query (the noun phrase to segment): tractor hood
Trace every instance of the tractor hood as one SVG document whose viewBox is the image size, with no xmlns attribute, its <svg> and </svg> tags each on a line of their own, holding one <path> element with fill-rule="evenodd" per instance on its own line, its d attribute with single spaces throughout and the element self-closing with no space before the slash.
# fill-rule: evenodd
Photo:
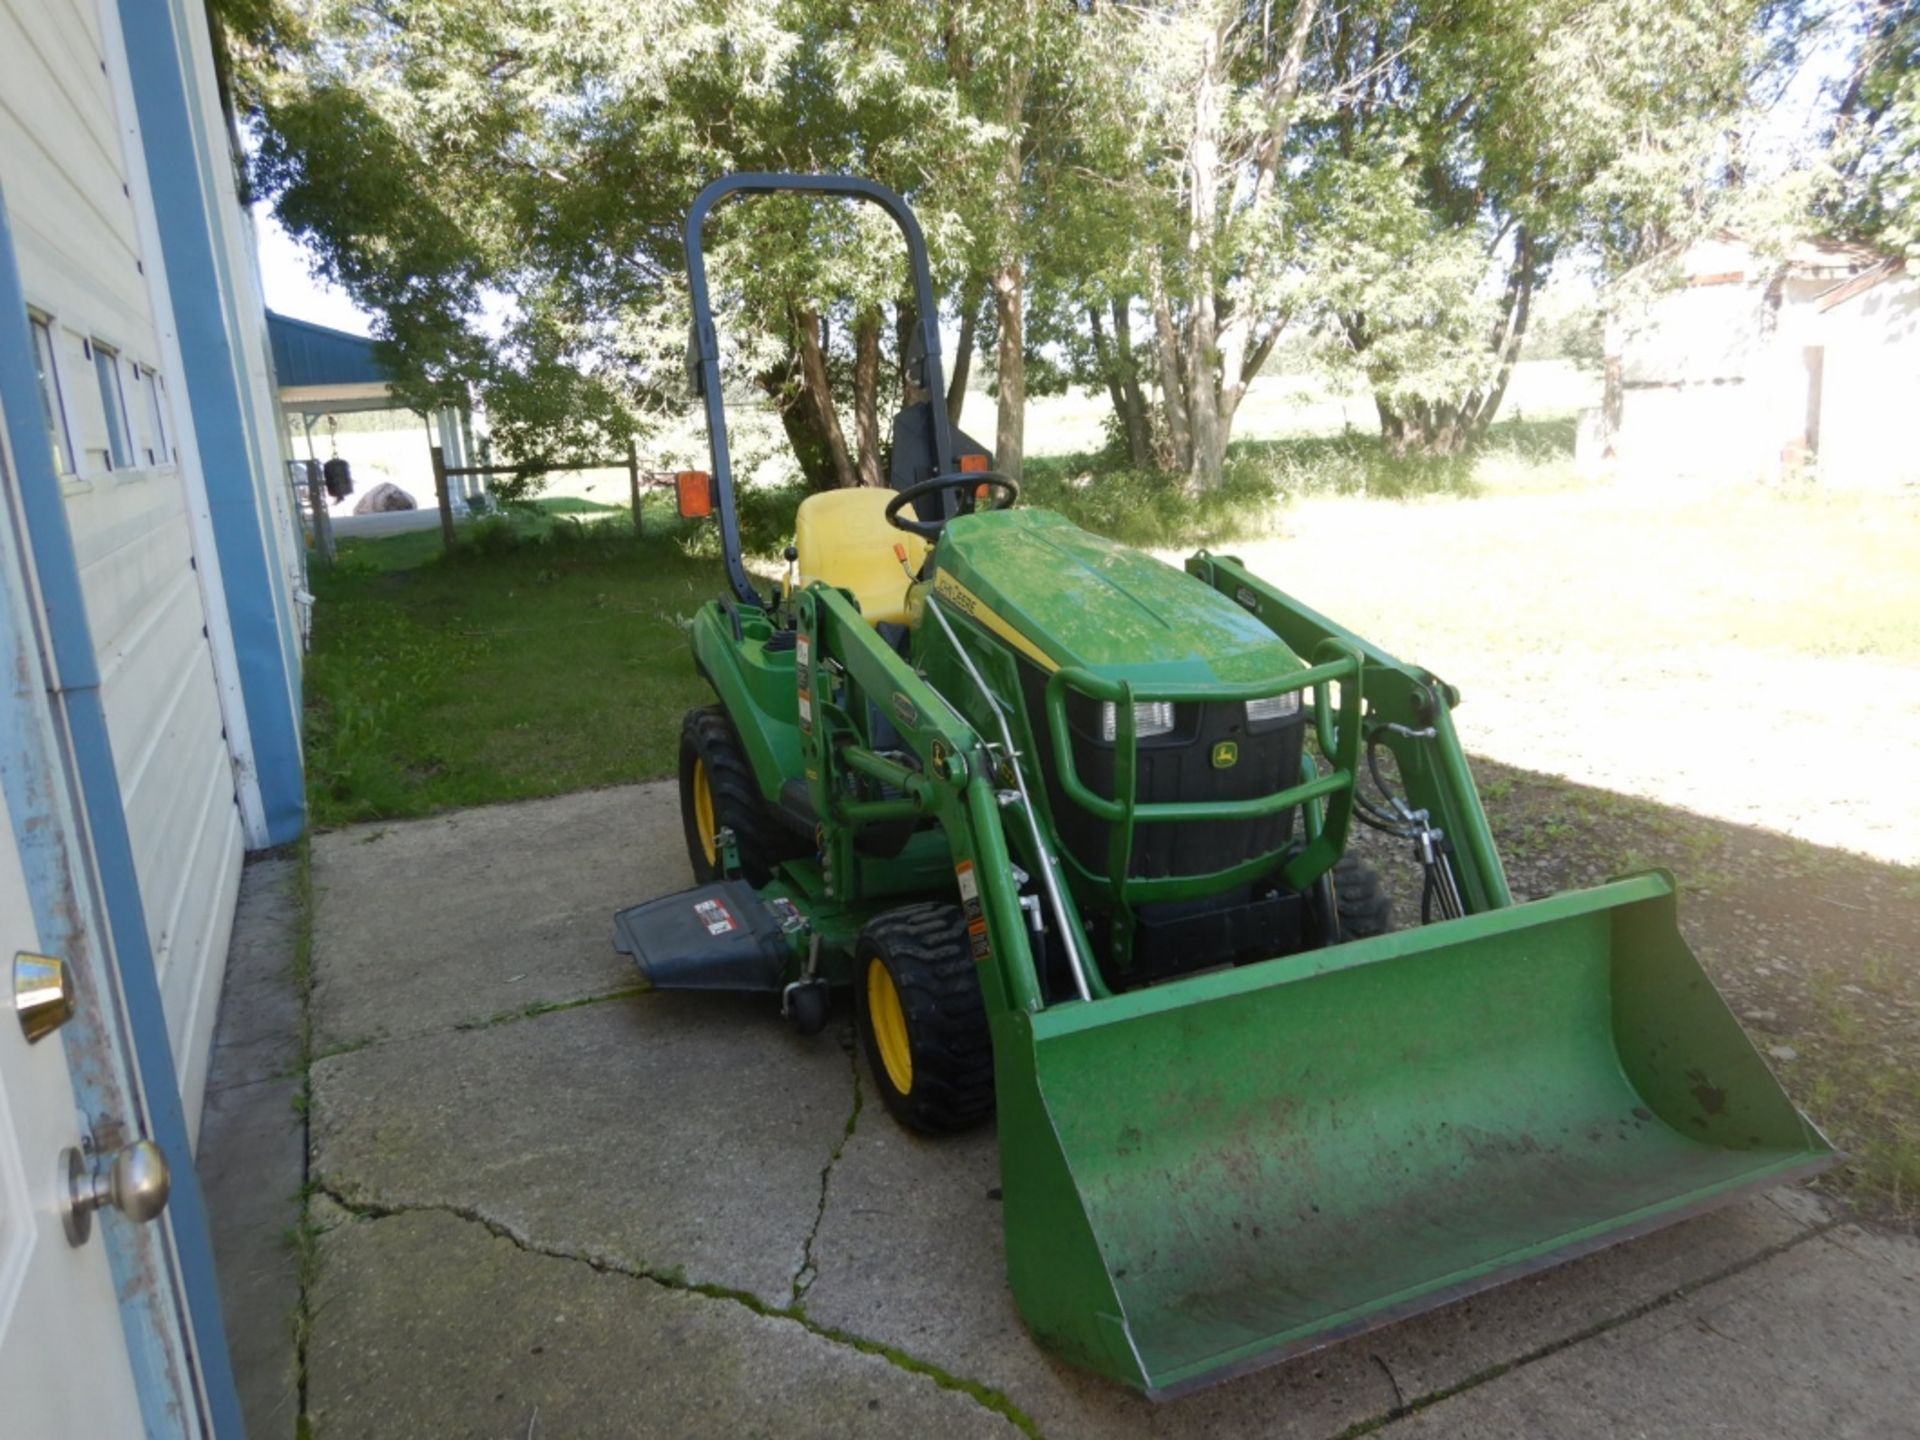
<svg viewBox="0 0 1920 1440">
<path fill-rule="evenodd" d="M 1083 530 L 1056 512 L 1016 509 L 958 517 L 947 526 L 938 545 L 936 594 L 998 635 L 1045 669 L 1078 666 L 1138 683 L 1249 682 L 1286 675 L 1304 667 L 1302 661 L 1263 624 L 1212 587 L 1148 555 Z"/>
</svg>

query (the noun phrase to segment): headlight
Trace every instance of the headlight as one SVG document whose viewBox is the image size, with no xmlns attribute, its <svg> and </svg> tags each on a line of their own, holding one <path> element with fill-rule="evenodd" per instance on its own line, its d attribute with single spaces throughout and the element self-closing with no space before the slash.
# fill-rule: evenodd
<svg viewBox="0 0 1920 1440">
<path fill-rule="evenodd" d="M 1246 716 L 1249 723 L 1254 724 L 1283 719 L 1297 715 L 1301 708 L 1301 699 L 1298 690 L 1284 694 L 1254 699 L 1246 702 Z"/>
<path fill-rule="evenodd" d="M 1136 737 L 1145 738 L 1167 734 L 1174 729 L 1174 707 L 1171 701 L 1139 702 L 1132 705 Z M 1108 744 L 1116 740 L 1117 726 L 1116 706 L 1111 701 L 1101 705 L 1101 739 Z"/>
</svg>

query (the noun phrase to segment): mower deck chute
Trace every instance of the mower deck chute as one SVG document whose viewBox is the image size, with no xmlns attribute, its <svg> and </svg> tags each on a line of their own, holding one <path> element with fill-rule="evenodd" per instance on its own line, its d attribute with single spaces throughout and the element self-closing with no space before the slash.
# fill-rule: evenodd
<svg viewBox="0 0 1920 1440">
<path fill-rule="evenodd" d="M 652 988 L 780 994 L 787 983 L 787 969 L 795 954 L 790 938 L 799 914 L 790 899 L 764 894 L 742 880 L 729 880 L 683 891 L 619 911 L 614 920 L 614 948 L 631 957 Z"/>
<path fill-rule="evenodd" d="M 1788 1102 L 1679 937 L 1667 879 L 1653 874 L 1588 891 L 1041 1014 L 1031 1024 L 1032 1089 L 1017 1095 L 1000 1082 L 1001 1137 L 1021 1158 L 1006 1168 L 1005 1206 L 1011 1283 L 1038 1330 L 1086 1364 L 1151 1393 L 1170 1394 L 1315 1347 L 1677 1220 L 1750 1189 L 1825 1167 L 1833 1152 Z M 1055 1314 L 1053 1297 L 1106 1289 L 1109 1300 Z"/>
</svg>

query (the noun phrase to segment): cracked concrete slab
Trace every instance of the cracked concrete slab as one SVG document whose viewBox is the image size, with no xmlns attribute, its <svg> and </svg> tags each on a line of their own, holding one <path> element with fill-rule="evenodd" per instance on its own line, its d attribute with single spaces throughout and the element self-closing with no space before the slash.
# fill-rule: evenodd
<svg viewBox="0 0 1920 1440">
<path fill-rule="evenodd" d="M 769 1305 L 786 1305 L 818 1213 L 822 1171 L 842 1137 L 853 1103 L 852 1069 L 846 1050 L 830 1035 L 800 1040 L 765 1003 L 662 993 L 624 997 L 478 1029 L 445 1030 L 322 1060 L 311 1068 L 312 1176 L 350 1202 L 388 1208 L 435 1206 L 477 1213 L 533 1238 L 541 1247 L 749 1292 Z"/>
<path fill-rule="evenodd" d="M 1808 1196 L 1804 1205 L 1765 1194 L 1467 1299 L 1356 1340 L 1381 1359 L 1407 1400 L 1440 1391 L 1647 1305 L 1672 1292 L 1708 1281 L 1813 1233 L 1814 1226 L 1827 1223 L 1824 1210 Z"/>
<path fill-rule="evenodd" d="M 374 1040 L 419 1033 L 632 987 L 638 981 L 632 966 L 610 946 L 614 910 L 691 883 L 680 837 L 676 793 L 670 785 L 620 787 L 545 800 L 462 811 L 422 821 L 357 826 L 315 838 L 312 861 L 317 913 L 312 1011 L 316 1055 Z"/>
<path fill-rule="evenodd" d="M 1160 1407 L 1094 1382 L 1043 1355 L 1027 1334 L 1005 1285 L 997 1145 L 991 1132 L 934 1142 L 905 1135 L 880 1111 L 868 1111 L 835 1167 L 813 1249 L 816 1277 L 806 1296 L 807 1313 L 819 1322 L 914 1351 L 952 1371 L 988 1379 L 1051 1435 L 1329 1435 L 1386 1416 L 1419 1396 L 1446 1389 L 1805 1236 L 1825 1217 L 1817 1202 L 1761 1197 L 1323 1351 Z M 901 1287 L 887 1282 L 900 1274 L 938 1275 L 939 1285 Z"/>
<path fill-rule="evenodd" d="M 890 1344 L 998 1388 L 1049 1437 L 1225 1436 L 1329 1436 L 1394 1408 L 1389 1378 L 1360 1350 L 1332 1351 L 1159 1406 L 1058 1361 L 1034 1344 L 1006 1286 L 997 1141 L 990 1129 L 939 1141 L 910 1136 L 875 1105 L 866 1108 L 831 1177 L 827 1204 L 813 1248 L 816 1277 L 804 1300 L 808 1316 L 819 1323 Z"/>
<path fill-rule="evenodd" d="M 333 1043 L 381 1039 L 313 1066 L 313 1173 L 366 1219 L 316 1197 L 313 1210 L 341 1220 L 315 1301 L 310 1356 L 321 1433 L 523 1434 L 547 1394 L 537 1433 L 631 1433 L 654 1415 L 631 1397 L 657 1369 L 673 1433 L 858 1433 L 859 1408 L 767 1411 L 754 1389 L 818 1370 L 837 1394 L 850 1356 L 895 1370 L 930 1367 L 975 1398 L 916 1379 L 971 1410 L 894 1414 L 890 1430 L 1004 1424 L 1000 1407 L 1047 1436 L 1334 1436 L 1381 1427 L 1444 1434 L 1707 1434 L 1733 1413 L 1752 1434 L 1815 1432 L 1823 1394 L 1879 1385 L 1912 1413 L 1914 1310 L 1890 1260 L 1861 1321 L 1902 1341 L 1864 1339 L 1814 1293 L 1853 1239 L 1811 1195 L 1780 1191 L 1337 1347 L 1158 1407 L 1051 1359 L 1030 1338 L 1006 1291 L 997 1146 L 991 1131 L 937 1143 L 912 1138 L 869 1102 L 848 1134 L 857 1090 L 842 1023 L 812 1041 L 795 1038 L 764 1002 L 658 994 L 591 1000 L 632 983 L 607 934 L 614 909 L 687 883 L 673 786 L 658 784 L 328 838 L 316 966 Z M 524 1263 L 676 1302 L 561 1309 L 597 1323 L 570 1369 L 520 1354 L 509 1322 L 561 1281 L 530 1277 Z M 1748 1350 L 1706 1331 L 1610 1356 L 1633 1335 L 1672 1336 L 1695 1315 Z M 1864 1403 L 1833 1411 L 1866 1434 L 1882 1412 Z M 712 1313 L 751 1331 L 686 1329 L 685 1316 Z M 487 1025 L 492 1016 L 581 999 L 580 1007 Z M 1587 1405 L 1585 1386 L 1612 1387 L 1611 1409 Z M 1776 1373 L 1795 1393 L 1765 1410 Z M 1755 1392 L 1729 1408 L 1722 1393 L 1737 1384 Z M 689 1284 L 735 1292 L 688 1297 Z M 1837 1277 L 1836 1296 L 1867 1278 Z"/>
<path fill-rule="evenodd" d="M 1920 1374 L 1920 1245 L 1850 1226 L 1805 1239 L 1731 1277 L 1428 1407 L 1384 1430 L 1393 1440 L 1551 1435 L 1560 1440 L 1596 1440 L 1657 1435 L 1727 1435 L 1749 1440 L 1812 1436 L 1865 1440 L 1916 1432 L 1915 1376 Z"/>
<path fill-rule="evenodd" d="M 969 1396 L 875 1356 L 812 1334 L 792 1320 L 762 1315 L 735 1301 L 716 1299 L 525 1250 L 469 1221 L 436 1212 L 343 1223 L 324 1235 L 315 1301 L 321 1320 L 309 1352 L 309 1407 L 316 1432 L 333 1440 L 365 1436 L 502 1437 L 883 1437 L 937 1434 L 950 1440 L 1018 1436 L 1014 1425 Z"/>
</svg>

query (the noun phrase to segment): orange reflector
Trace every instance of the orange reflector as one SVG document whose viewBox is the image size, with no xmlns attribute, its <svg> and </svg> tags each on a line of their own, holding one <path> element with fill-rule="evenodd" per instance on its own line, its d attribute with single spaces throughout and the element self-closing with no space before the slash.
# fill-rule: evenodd
<svg viewBox="0 0 1920 1440">
<path fill-rule="evenodd" d="M 961 473 L 974 473 L 987 471 L 990 467 L 990 457 L 983 453 L 964 455 L 959 458 L 959 469 Z"/>
<path fill-rule="evenodd" d="M 687 519 L 705 518 L 713 512 L 711 477 L 706 471 L 678 471 L 674 477 L 678 512 L 681 517 Z"/>
</svg>

